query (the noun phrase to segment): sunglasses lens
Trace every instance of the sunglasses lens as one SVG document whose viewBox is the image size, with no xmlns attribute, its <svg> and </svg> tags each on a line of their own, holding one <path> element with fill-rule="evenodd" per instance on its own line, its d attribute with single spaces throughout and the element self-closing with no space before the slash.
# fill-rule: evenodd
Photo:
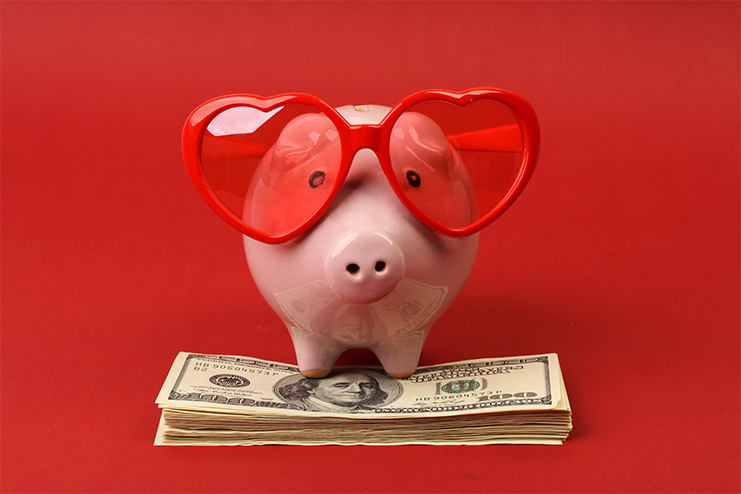
<svg viewBox="0 0 741 494">
<path fill-rule="evenodd" d="M 247 106 L 232 107 L 216 115 L 209 124 L 203 135 L 200 148 L 200 162 L 203 176 L 211 192 L 223 207 L 248 227 L 270 236 L 283 235 L 302 226 L 327 203 L 337 177 L 341 158 L 341 147 L 337 129 L 328 117 L 312 106 L 300 104 L 288 104 L 269 110 L 263 110 Z"/>
<path fill-rule="evenodd" d="M 413 105 L 398 118 L 392 130 L 390 149 L 391 162 L 397 179 L 406 195 L 427 217 L 449 228 L 463 228 L 471 225 L 502 206 L 515 186 L 524 164 L 524 133 L 513 111 L 504 103 L 491 99 L 476 99 L 462 106 L 445 100 L 428 100 Z"/>
</svg>

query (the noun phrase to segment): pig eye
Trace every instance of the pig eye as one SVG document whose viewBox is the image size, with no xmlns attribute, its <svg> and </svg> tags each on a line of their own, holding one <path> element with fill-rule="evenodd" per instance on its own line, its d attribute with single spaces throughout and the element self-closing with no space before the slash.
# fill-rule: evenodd
<svg viewBox="0 0 741 494">
<path fill-rule="evenodd" d="M 417 188 L 420 187 L 421 183 L 421 178 L 418 173 L 412 170 L 408 170 L 406 174 L 406 177 L 410 186 Z"/>
<path fill-rule="evenodd" d="M 326 174 L 322 171 L 314 171 L 309 178 L 309 186 L 312 188 L 316 188 L 323 184 L 325 180 Z"/>
</svg>

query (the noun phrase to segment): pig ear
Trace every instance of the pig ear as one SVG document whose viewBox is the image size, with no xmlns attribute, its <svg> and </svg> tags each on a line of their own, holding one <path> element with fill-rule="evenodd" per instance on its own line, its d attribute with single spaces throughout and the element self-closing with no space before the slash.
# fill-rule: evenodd
<svg viewBox="0 0 741 494">
<path fill-rule="evenodd" d="M 223 136 L 245 134 L 250 134 L 256 131 L 282 108 L 278 108 L 264 112 L 254 108 L 243 106 L 238 106 L 226 109 L 222 112 L 218 113 L 208 125 L 207 131 L 216 136 Z"/>
<path fill-rule="evenodd" d="M 266 154 L 268 147 L 262 144 L 252 141 L 238 138 L 238 136 L 252 133 L 256 130 L 278 111 L 278 109 L 268 112 L 262 112 L 253 108 L 245 107 L 233 107 L 216 114 L 204 131 L 203 142 L 218 140 L 221 144 L 217 147 L 213 147 L 212 159 L 232 159 L 236 156 L 247 157 L 260 157 Z"/>
</svg>

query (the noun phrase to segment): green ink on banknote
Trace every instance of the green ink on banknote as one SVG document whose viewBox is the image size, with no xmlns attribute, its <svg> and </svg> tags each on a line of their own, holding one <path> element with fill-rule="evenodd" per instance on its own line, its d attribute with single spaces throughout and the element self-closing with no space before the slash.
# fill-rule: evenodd
<svg viewBox="0 0 741 494">
<path fill-rule="evenodd" d="M 479 388 L 481 385 L 480 383 L 474 380 L 458 380 L 449 382 L 441 386 L 441 390 L 444 392 L 454 394 L 469 392 L 473 391 Z"/>
</svg>

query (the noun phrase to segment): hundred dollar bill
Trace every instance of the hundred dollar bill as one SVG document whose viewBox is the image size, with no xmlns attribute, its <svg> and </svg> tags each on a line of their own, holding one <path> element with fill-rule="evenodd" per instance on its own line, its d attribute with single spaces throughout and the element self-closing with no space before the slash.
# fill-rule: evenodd
<svg viewBox="0 0 741 494">
<path fill-rule="evenodd" d="M 488 413 L 568 411 L 569 407 L 557 355 L 551 354 L 519 357 L 470 360 L 440 365 L 421 367 L 409 378 L 394 379 L 375 367 L 338 367 L 326 379 L 305 378 L 294 365 L 266 361 L 254 358 L 181 352 L 176 359 L 157 398 L 157 403 L 162 409 L 212 412 L 220 414 L 258 415 L 271 414 L 295 417 L 331 417 L 356 420 L 440 417 Z"/>
</svg>

